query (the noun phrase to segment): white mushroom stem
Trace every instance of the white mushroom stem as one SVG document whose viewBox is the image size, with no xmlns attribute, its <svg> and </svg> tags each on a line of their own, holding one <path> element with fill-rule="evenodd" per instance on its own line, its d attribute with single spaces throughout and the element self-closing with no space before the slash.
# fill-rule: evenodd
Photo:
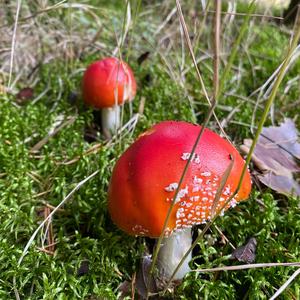
<svg viewBox="0 0 300 300">
<path fill-rule="evenodd" d="M 105 108 L 101 109 L 101 119 L 102 131 L 105 137 L 109 139 L 110 139 L 112 135 L 116 133 L 120 125 L 120 108 L 119 104 L 109 108 Z"/>
<path fill-rule="evenodd" d="M 162 245 L 159 251 L 157 260 L 157 264 L 159 272 L 159 276 L 168 280 L 172 275 L 176 268 L 187 251 L 188 251 L 192 244 L 192 239 L 191 228 L 185 228 L 185 229 L 174 231 L 170 236 L 163 239 L 162 241 Z M 190 270 L 189 264 L 188 264 L 192 257 L 191 251 L 187 258 L 186 258 L 173 279 L 176 280 L 181 280 Z"/>
</svg>

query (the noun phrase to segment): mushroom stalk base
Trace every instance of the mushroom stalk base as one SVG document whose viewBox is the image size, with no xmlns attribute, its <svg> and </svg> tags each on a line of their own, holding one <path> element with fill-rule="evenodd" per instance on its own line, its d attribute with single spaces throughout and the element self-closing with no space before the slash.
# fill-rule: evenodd
<svg viewBox="0 0 300 300">
<path fill-rule="evenodd" d="M 116 105 L 110 108 L 105 108 L 101 109 L 101 119 L 102 131 L 104 135 L 107 139 L 111 139 L 112 135 L 116 133 L 120 125 L 120 105 Z"/>
<path fill-rule="evenodd" d="M 161 248 L 160 248 L 157 260 L 157 265 L 160 278 L 170 279 L 173 273 L 183 257 L 192 245 L 192 239 L 191 228 L 184 228 L 186 229 L 179 230 L 171 234 L 170 236 L 163 239 Z M 192 257 L 191 251 L 188 257 L 186 258 L 174 277 L 173 280 L 180 280 L 191 270 L 188 264 Z"/>
</svg>

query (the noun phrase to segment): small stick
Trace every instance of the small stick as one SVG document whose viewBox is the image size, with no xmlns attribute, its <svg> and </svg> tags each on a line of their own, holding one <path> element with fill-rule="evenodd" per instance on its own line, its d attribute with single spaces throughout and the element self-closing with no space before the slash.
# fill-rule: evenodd
<svg viewBox="0 0 300 300">
<path fill-rule="evenodd" d="M 53 255 L 54 253 L 55 252 L 45 249 L 46 248 L 37 247 L 38 251 L 39 249 L 40 251 L 50 255 Z"/>
<path fill-rule="evenodd" d="M 194 272 L 202 272 L 200 273 L 209 272 L 230 271 L 235 271 L 249 269 L 259 268 L 274 267 L 289 266 L 300 267 L 300 262 L 293 262 L 289 263 L 264 263 L 250 264 L 231 266 L 218 267 L 214 268 L 202 269 L 191 270 Z M 300 270 L 299 268 L 298 271 Z"/>
<path fill-rule="evenodd" d="M 229 240 L 224 234 L 219 227 L 215 224 L 214 223 L 214 227 L 225 241 L 235 250 L 236 248 Z"/>
<path fill-rule="evenodd" d="M 51 138 L 56 135 L 59 131 L 68 125 L 72 124 L 75 121 L 76 117 L 72 117 L 65 122 L 60 125 L 56 128 L 49 134 L 43 138 L 43 139 L 33 146 L 30 150 L 31 153 L 39 151 L 50 139 Z"/>
<path fill-rule="evenodd" d="M 136 276 L 136 272 L 134 272 L 132 277 L 131 284 L 131 299 L 134 300 L 135 292 Z"/>
<path fill-rule="evenodd" d="M 47 222 L 46 223 L 46 227 L 48 228 L 47 235 L 47 245 L 48 251 L 52 252 L 53 253 L 55 249 L 54 244 L 53 229 L 52 222 L 51 218 L 48 218 Z M 50 214 L 51 213 L 51 209 L 47 206 L 45 206 L 44 209 L 44 219 L 47 219 L 47 218 Z"/>
</svg>

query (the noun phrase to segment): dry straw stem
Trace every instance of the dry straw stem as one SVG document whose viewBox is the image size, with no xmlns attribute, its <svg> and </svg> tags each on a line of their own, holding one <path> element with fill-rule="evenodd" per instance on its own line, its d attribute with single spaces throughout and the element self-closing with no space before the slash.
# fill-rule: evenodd
<svg viewBox="0 0 300 300">
<path fill-rule="evenodd" d="M 176 0 L 176 4 L 179 16 L 180 21 L 183 28 L 185 37 L 198 75 L 200 83 L 202 87 L 210 106 L 209 110 L 203 123 L 200 131 L 198 135 L 191 151 L 191 154 L 185 166 L 178 184 L 174 197 L 174 199 L 177 199 L 178 194 L 184 179 L 193 156 L 205 129 L 211 117 L 214 113 L 214 110 L 217 104 L 216 99 L 211 103 L 207 94 L 201 74 L 197 66 L 196 60 L 193 52 L 191 43 L 186 25 L 183 16 L 180 4 L 178 0 Z M 150 279 L 151 278 L 155 268 L 157 258 L 163 237 L 164 237 L 165 230 L 169 221 L 173 208 L 175 204 L 175 201 L 173 201 L 170 206 L 163 226 L 162 232 L 155 246 L 151 265 L 149 273 L 149 278 L 147 286 L 147 295 L 146 299 L 150 298 L 149 297 L 149 293 Z M 170 282 L 181 265 L 179 264 L 169 282 Z M 183 258 L 181 262 L 182 263 L 185 258 Z"/>
<path fill-rule="evenodd" d="M 131 25 L 131 31 L 133 32 L 137 24 L 137 21 L 138 19 L 141 6 L 141 0 L 137 0 L 137 2 L 135 6 L 135 10 L 132 18 Z M 132 35 L 129 35 L 128 42 L 127 50 L 128 50 L 127 54 L 126 55 L 126 61 L 130 60 L 129 59 L 130 53 L 131 48 L 132 50 Z"/>
<path fill-rule="evenodd" d="M 99 169 L 83 180 L 79 182 L 71 192 L 61 201 L 43 221 L 34 232 L 27 243 L 23 251 L 21 256 L 18 261 L 18 266 L 20 266 L 29 249 L 38 233 L 53 217 L 56 212 L 70 199 L 73 194 L 77 191 L 87 182 L 99 173 Z M 16 286 L 16 278 L 14 275 L 13 282 L 13 287 L 15 295 L 17 300 L 21 300 Z"/>
<path fill-rule="evenodd" d="M 238 36 L 234 43 L 232 48 L 230 57 L 229 58 L 220 80 L 219 88 L 217 98 L 221 96 L 226 81 L 235 59 L 242 40 L 247 30 L 251 14 L 252 14 L 255 8 L 255 0 L 253 0 L 250 4 L 248 8 L 248 13 L 247 13 L 242 25 Z"/>
<path fill-rule="evenodd" d="M 58 8 L 64 3 L 68 0 L 63 0 L 51 6 L 45 7 L 47 8 L 42 9 L 31 15 L 20 19 L 20 22 L 26 21 L 30 19 L 34 18 L 39 15 L 44 13 L 49 12 L 52 10 L 54 10 Z"/>
<path fill-rule="evenodd" d="M 209 112 L 206 117 L 205 121 L 198 137 L 196 141 L 190 158 L 192 157 L 195 150 L 199 142 L 203 132 L 211 116 L 214 112 L 214 108 L 216 107 L 218 98 L 219 80 L 219 58 L 220 36 L 220 28 L 221 24 L 220 20 L 221 4 L 221 0 L 215 0 L 215 7 L 214 30 L 214 90 L 213 101 L 210 108 Z M 233 166 L 234 160 L 233 157 L 222 178 L 220 185 L 218 188 L 212 207 L 212 216 L 214 216 L 217 205 L 223 189 L 229 176 Z M 163 295 L 167 290 L 167 289 L 175 275 L 189 254 L 196 245 L 194 242 L 193 244 L 184 256 L 174 271 L 166 285 L 162 293 Z M 179 14 L 183 19 L 181 8 L 179 3 L 177 0 L 178 11 L 179 9 L 181 13 Z M 188 165 L 191 159 L 189 159 L 186 165 L 186 170 L 188 167 Z M 185 175 L 185 171 L 183 173 L 182 181 Z M 192 49 L 190 47 L 192 56 L 193 56 Z M 200 73 L 199 71 L 200 79 L 201 77 Z M 174 203 L 173 201 L 172 205 L 173 207 Z M 177 190 L 179 190 L 179 186 Z M 174 199 L 176 199 L 176 195 Z"/>
<path fill-rule="evenodd" d="M 210 3 L 212 1 L 208 0 L 206 1 L 206 5 L 203 12 L 203 16 L 202 21 L 199 27 L 199 30 L 196 37 L 194 43 L 193 41 L 194 47 L 195 57 L 197 53 L 197 51 L 199 48 L 199 46 L 197 46 L 201 43 L 199 43 L 200 39 L 201 36 L 206 24 L 206 21 L 208 14 Z"/>
<path fill-rule="evenodd" d="M 215 99 L 211 104 L 210 108 L 202 125 L 202 127 L 198 135 L 191 151 L 191 154 L 186 164 L 180 179 L 174 196 L 174 200 L 171 204 L 168 211 L 163 227 L 162 232 L 157 242 L 156 246 L 154 250 L 153 257 L 149 273 L 149 280 L 147 286 L 147 300 L 149 297 L 149 287 L 150 279 L 154 271 L 155 266 L 158 254 L 165 231 L 166 228 L 169 221 L 170 216 L 174 206 L 180 189 L 184 179 L 193 156 L 202 136 L 207 125 L 210 119 L 214 113 L 214 110 L 217 104 L 217 99 Z M 190 42 L 188 33 L 183 17 L 180 4 L 178 0 L 176 0 L 176 3 L 179 14 L 179 17 L 184 30 L 185 36 L 195 63 L 195 57 L 194 57 Z M 166 287 L 162 293 L 164 294 L 176 273 L 187 256 L 191 250 L 190 250 L 184 256 L 172 275 L 166 286 Z M 198 69 L 198 74 L 200 75 L 199 79 L 203 79 L 202 78 L 200 73 Z M 220 23 L 216 20 L 216 24 Z M 220 8 L 219 10 L 219 16 L 220 14 Z M 216 32 L 220 32 L 217 29 Z M 196 69 L 197 67 L 196 63 L 195 65 Z M 217 2 L 221 0 L 216 0 Z M 215 69 L 218 71 L 218 68 Z M 218 17 L 215 18 L 218 19 Z"/>
<path fill-rule="evenodd" d="M 231 160 L 223 175 L 222 176 L 220 184 L 216 192 L 216 195 L 215 195 L 211 210 L 211 216 L 213 216 L 215 215 L 217 206 L 219 202 L 219 200 L 222 194 L 222 192 L 231 173 L 234 163 L 234 156 L 233 158 L 230 154 Z M 221 212 L 217 212 L 217 216 L 219 213 Z"/>
<path fill-rule="evenodd" d="M 251 132 L 252 132 L 255 126 L 254 125 L 255 121 L 255 117 L 257 110 L 261 105 L 261 101 L 263 101 L 268 98 L 276 81 L 276 77 L 277 77 L 280 70 L 281 69 L 284 62 L 282 62 L 279 66 L 266 81 L 263 85 L 250 94 L 250 97 L 258 93 L 257 100 L 254 107 L 251 120 Z M 300 45 L 298 45 L 295 49 L 292 56 L 288 66 L 285 71 L 287 71 L 290 65 L 294 64 L 295 61 L 299 58 L 300 54 Z"/>
<path fill-rule="evenodd" d="M 131 10 L 130 1 L 128 0 L 126 2 L 126 8 L 124 12 L 123 24 L 122 29 L 121 37 L 118 39 L 116 31 L 115 33 L 117 42 L 117 46 L 115 48 L 112 53 L 113 57 L 114 56 L 118 55 L 121 60 L 121 53 L 123 45 L 129 31 L 131 23 Z"/>
<path fill-rule="evenodd" d="M 213 101 L 217 101 L 219 93 L 219 65 L 220 61 L 219 57 L 220 55 L 220 39 L 221 15 L 221 0 L 215 0 L 214 31 L 214 77 L 213 75 L 214 80 L 214 84 Z"/>
<path fill-rule="evenodd" d="M 284 18 L 282 17 L 275 16 L 271 15 L 259 14 L 252 14 L 251 12 L 250 16 L 248 13 L 241 13 L 233 12 L 235 13 L 227 12 L 221 12 L 222 15 L 226 15 L 239 16 L 244 17 L 249 15 L 250 17 L 265 18 L 271 19 L 284 20 Z M 206 12 L 210 13 L 214 13 L 216 12 L 212 11 L 209 10 Z M 252 2 L 257 1 L 255 0 Z"/>
<path fill-rule="evenodd" d="M 271 300 L 273 300 L 277 298 L 290 284 L 300 273 L 300 268 L 298 268 L 290 277 L 277 291 L 270 299 Z"/>
<path fill-rule="evenodd" d="M 193 50 L 192 45 L 190 38 L 189 33 L 183 14 L 179 0 L 176 0 L 176 3 L 179 20 L 184 32 L 184 34 L 192 60 L 200 83 L 201 87 L 206 99 L 210 106 L 215 106 L 210 100 L 201 74 L 197 64 L 197 61 Z M 229 138 L 223 129 L 213 109 L 212 113 L 222 133 L 226 138 L 228 140 L 230 139 Z"/>
<path fill-rule="evenodd" d="M 30 149 L 30 151 L 31 153 L 39 151 L 49 140 L 57 134 L 65 127 L 70 125 L 75 122 L 76 118 L 76 116 L 72 116 L 74 117 L 69 117 L 66 121 L 61 123 L 55 128 L 50 132 L 41 140 Z"/>
<path fill-rule="evenodd" d="M 230 246 L 234 251 L 236 248 L 225 235 L 221 230 L 215 223 L 214 226 L 214 227 L 217 231 L 221 237 L 222 239 L 223 240 L 230 245 Z"/>
<path fill-rule="evenodd" d="M 265 263 L 249 264 L 233 266 L 228 266 L 212 268 L 204 269 L 200 269 L 192 270 L 192 272 L 206 273 L 209 272 L 230 271 L 235 271 L 249 269 L 262 268 L 273 267 L 292 266 L 296 267 L 300 267 L 300 262 L 292 262 L 290 263 Z"/>
<path fill-rule="evenodd" d="M 17 8 L 16 12 L 14 28 L 13 33 L 11 45 L 10 63 L 9 74 L 8 83 L 7 85 L 9 90 L 11 88 L 11 84 L 13 68 L 14 58 L 16 41 L 16 37 L 18 22 L 21 5 L 22 1 L 20 0 L 17 3 Z"/>
<path fill-rule="evenodd" d="M 288 68 L 290 62 L 294 52 L 296 50 L 298 42 L 300 38 L 300 17 L 298 13 L 297 23 L 299 26 L 294 26 L 297 30 L 293 36 L 292 41 L 289 48 L 283 63 L 280 69 L 277 77 L 273 86 L 273 88 L 267 101 L 262 115 L 259 123 L 257 129 L 255 136 L 246 159 L 246 163 L 243 170 L 238 186 L 237 190 L 234 194 L 232 198 L 234 197 L 239 190 L 241 186 L 244 175 L 249 164 L 256 145 L 263 128 L 263 126 L 266 120 L 271 106 L 274 100 L 280 85 Z"/>
<path fill-rule="evenodd" d="M 174 197 L 174 201 L 171 204 L 168 210 L 163 227 L 162 232 L 155 246 L 151 265 L 149 273 L 149 281 L 147 285 L 147 295 L 146 299 L 150 298 L 149 297 L 149 291 L 148 289 L 150 281 L 151 275 L 153 274 L 158 254 L 161 244 L 163 237 L 164 239 L 165 230 L 169 221 L 171 214 L 172 211 L 176 201 L 180 189 L 184 179 L 193 156 L 202 136 L 207 125 L 212 115 L 215 108 L 216 102 L 214 102 L 210 108 L 207 114 L 203 124 L 194 144 L 189 157 L 185 166 L 177 187 Z M 171 283 L 171 281 L 178 270 L 180 266 L 188 255 L 189 251 L 184 257 L 179 265 L 179 267 L 177 267 L 170 280 Z"/>
<path fill-rule="evenodd" d="M 219 210 L 215 215 L 215 213 L 217 205 L 221 196 L 223 190 L 230 175 L 232 168 L 234 164 L 234 158 L 230 158 L 232 159 L 229 165 L 222 176 L 221 181 L 216 193 L 212 206 L 212 210 L 211 214 L 212 218 L 212 221 L 207 223 L 205 228 L 199 235 L 185 254 L 174 271 L 166 285 L 162 293 L 163 294 L 166 292 L 174 277 L 181 266 L 190 253 L 198 243 L 203 237 L 205 233 L 209 228 L 214 221 L 229 202 L 228 200 Z"/>
</svg>

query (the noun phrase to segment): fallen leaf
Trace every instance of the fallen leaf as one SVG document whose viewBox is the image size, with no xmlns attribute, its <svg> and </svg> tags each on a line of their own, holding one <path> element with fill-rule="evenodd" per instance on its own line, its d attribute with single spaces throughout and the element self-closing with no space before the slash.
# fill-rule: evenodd
<svg viewBox="0 0 300 300">
<path fill-rule="evenodd" d="M 80 265 L 79 269 L 77 271 L 77 276 L 82 276 L 88 273 L 89 271 L 89 261 L 87 260 L 83 260 Z"/>
<path fill-rule="evenodd" d="M 168 282 L 168 278 L 161 276 L 154 275 L 150 275 L 150 271 L 152 260 L 151 255 L 145 255 L 142 259 L 139 269 L 136 276 L 136 283 L 135 287 L 137 292 L 141 299 L 147 299 L 147 286 L 149 292 L 151 295 L 151 299 L 156 300 L 162 299 L 161 298 L 158 293 L 163 290 Z M 169 293 L 173 293 L 175 286 L 179 285 L 181 281 L 179 280 L 176 281 L 174 280 L 167 289 Z"/>
<path fill-rule="evenodd" d="M 244 245 L 235 249 L 232 254 L 232 259 L 235 259 L 241 262 L 249 263 L 253 263 L 255 260 L 255 255 L 257 243 L 256 239 L 253 237 L 251 238 L 250 238 L 246 245 Z"/>
<path fill-rule="evenodd" d="M 148 57 L 149 57 L 150 53 L 151 52 L 147 51 L 143 53 L 138 57 L 137 61 L 140 66 Z"/>
<path fill-rule="evenodd" d="M 136 289 L 139 295 L 142 299 L 146 299 L 147 297 L 147 285 L 149 288 L 149 292 L 153 293 L 157 293 L 158 289 L 154 275 L 149 278 L 150 269 L 152 261 L 151 256 L 147 255 L 145 255 L 142 259 L 142 260 L 139 271 L 138 271 L 136 279 Z"/>
<path fill-rule="evenodd" d="M 33 89 L 29 87 L 28 87 L 21 89 L 16 96 L 16 100 L 18 104 L 22 104 L 25 103 L 30 100 L 33 99 L 34 93 Z"/>
<path fill-rule="evenodd" d="M 280 126 L 264 127 L 258 141 L 253 154 L 252 159 L 255 164 L 262 173 L 257 176 L 262 183 L 274 190 L 285 195 L 293 195 L 300 196 L 300 186 L 295 178 L 299 175 L 300 169 L 298 164 L 300 160 L 300 145 L 298 142 L 298 132 L 294 122 L 290 119 L 286 119 Z M 248 153 L 252 143 L 252 139 L 246 139 L 240 149 L 245 153 Z"/>
<path fill-rule="evenodd" d="M 131 283 L 128 281 L 127 280 L 123 281 L 118 287 L 117 290 L 119 294 L 119 295 L 118 299 L 122 300 L 128 296 L 130 295 L 131 291 Z"/>
</svg>

